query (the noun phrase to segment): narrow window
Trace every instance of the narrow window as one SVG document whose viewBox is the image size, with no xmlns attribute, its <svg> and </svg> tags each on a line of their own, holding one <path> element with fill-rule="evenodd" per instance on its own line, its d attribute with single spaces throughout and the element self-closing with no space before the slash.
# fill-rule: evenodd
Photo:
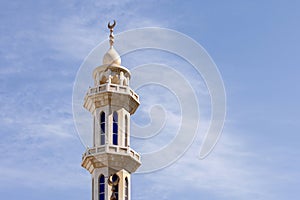
<svg viewBox="0 0 300 200">
<path fill-rule="evenodd" d="M 100 175 L 99 178 L 99 200 L 105 200 L 105 179 L 104 175 Z"/>
<path fill-rule="evenodd" d="M 129 198 L 129 194 L 128 183 L 128 179 L 126 176 L 125 181 L 125 200 L 128 200 Z"/>
<path fill-rule="evenodd" d="M 92 178 L 92 200 L 94 200 L 94 178 Z"/>
<path fill-rule="evenodd" d="M 96 117 L 93 117 L 93 147 L 97 146 L 96 145 L 95 142 L 95 133 L 96 135 L 95 130 L 96 124 L 97 122 Z"/>
<path fill-rule="evenodd" d="M 105 144 L 105 113 L 103 112 L 101 112 L 100 117 L 100 144 L 103 145 Z"/>
<path fill-rule="evenodd" d="M 125 138 L 124 136 L 125 140 L 125 145 L 127 148 L 128 144 L 128 118 L 126 114 L 125 117 Z"/>
<path fill-rule="evenodd" d="M 113 115 L 113 145 L 118 145 L 118 116 L 117 112 L 114 112 Z"/>
</svg>

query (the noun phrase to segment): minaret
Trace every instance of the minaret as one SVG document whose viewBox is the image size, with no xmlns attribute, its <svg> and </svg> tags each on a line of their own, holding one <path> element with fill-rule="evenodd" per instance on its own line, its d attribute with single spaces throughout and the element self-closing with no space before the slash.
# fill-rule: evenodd
<svg viewBox="0 0 300 200">
<path fill-rule="evenodd" d="M 129 70 L 121 65 L 121 59 L 119 55 L 113 47 L 114 39 L 113 32 L 116 22 L 112 24 L 108 23 L 108 27 L 110 30 L 110 48 L 103 58 L 103 64 L 95 68 L 93 72 L 94 86 L 88 89 L 87 93 L 84 99 L 84 107 L 93 115 L 93 147 L 87 149 L 82 158 L 82 166 L 89 171 L 92 177 L 92 200 L 130 200 L 131 179 L 130 177 L 131 173 L 135 172 L 141 164 L 140 155 L 130 148 L 130 115 L 134 114 L 139 105 L 139 97 L 129 86 L 130 74 Z"/>
</svg>

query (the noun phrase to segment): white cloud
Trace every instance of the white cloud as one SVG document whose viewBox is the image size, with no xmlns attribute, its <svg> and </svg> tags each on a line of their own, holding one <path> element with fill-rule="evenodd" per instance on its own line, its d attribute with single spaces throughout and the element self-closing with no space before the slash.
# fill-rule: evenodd
<svg viewBox="0 0 300 200">
<path fill-rule="evenodd" d="M 182 195 L 191 196 L 198 196 L 202 193 L 208 192 L 219 199 L 247 199 L 251 198 L 260 199 L 269 199 L 271 195 L 266 192 L 265 189 L 267 185 L 272 183 L 272 179 L 262 179 L 261 174 L 266 172 L 266 168 L 261 169 L 255 165 L 248 164 L 257 160 L 257 155 L 254 154 L 245 147 L 242 141 L 236 139 L 233 134 L 224 133 L 222 138 L 213 152 L 205 160 L 198 160 L 197 158 L 200 148 L 201 140 L 198 138 L 194 144 L 182 158 L 172 165 L 156 172 L 135 177 L 144 182 L 150 182 L 144 186 L 139 185 L 135 185 L 137 198 L 143 193 L 147 198 L 140 197 L 139 199 L 157 198 L 162 192 L 166 197 L 166 199 L 175 198 Z M 150 191 L 145 191 L 144 187 L 151 187 Z M 150 192 L 155 190 L 155 193 Z"/>
<path fill-rule="evenodd" d="M 158 21 L 144 17 L 139 11 L 140 7 L 133 1 L 112 2 L 102 1 L 95 1 L 91 4 L 82 3 L 76 4 L 68 3 L 69 13 L 61 13 L 56 16 L 48 13 L 41 14 L 42 24 L 39 28 L 17 33 L 12 33 L 13 37 L 8 36 L 2 37 L 1 44 L 6 41 L 10 43 L 8 51 L 1 54 L 7 63 L 0 68 L 1 78 L 1 117 L 1 154 L 2 162 L 0 167 L 1 187 L 6 183 L 17 184 L 21 182 L 31 187 L 37 187 L 41 185 L 45 187 L 54 186 L 65 188 L 82 187 L 89 187 L 89 175 L 80 168 L 80 160 L 74 160 L 69 158 L 80 156 L 83 147 L 77 144 L 71 113 L 71 86 L 73 81 L 73 77 L 56 76 L 61 73 L 73 76 L 72 71 L 89 52 L 97 44 L 108 37 L 107 22 L 113 19 L 117 20 L 118 25 L 115 31 L 117 33 L 126 29 L 148 26 L 168 26 L 169 20 Z M 195 159 L 200 149 L 201 137 L 198 137 L 191 149 L 176 163 L 156 173 L 136 176 L 139 181 L 133 183 L 134 191 L 141 190 L 134 194 L 137 199 L 152 199 L 156 197 L 160 199 L 175 199 L 176 195 L 191 196 L 206 193 L 215 194 L 220 199 L 271 199 L 269 194 L 265 191 L 266 185 L 271 184 L 275 180 L 282 180 L 291 178 L 283 175 L 279 178 L 269 178 L 275 174 L 268 171 L 267 167 L 256 163 L 258 155 L 251 153 L 244 140 L 234 137 L 240 130 L 234 130 L 229 133 L 224 133 L 214 152 L 206 159 L 202 161 Z M 198 82 L 199 76 L 188 71 L 186 75 L 194 85 L 197 96 L 205 98 L 199 100 L 200 112 L 204 112 L 204 117 L 200 123 L 207 127 L 206 121 L 209 117 L 209 109 L 205 108 L 209 103 L 208 93 L 202 81 Z M 176 127 L 174 123 L 179 121 L 180 117 L 177 113 L 170 111 L 167 117 L 173 131 Z M 59 63 L 70 60 L 67 65 L 58 70 L 48 70 L 58 63 L 41 62 L 45 59 L 53 59 Z M 157 149 L 166 142 L 162 139 L 161 143 L 148 143 L 149 148 Z M 139 56 L 135 59 L 142 63 L 150 60 L 149 54 L 143 57 Z M 177 67 L 181 74 L 185 73 L 185 69 L 182 65 Z M 169 60 L 169 64 L 176 67 L 177 60 Z M 152 1 L 141 7 L 156 6 Z M 157 97 L 162 101 L 166 100 L 163 94 Z M 150 98 L 149 105 L 157 102 Z M 44 179 L 48 180 L 44 186 Z M 36 77 L 41 78 L 37 82 Z M 134 62 L 128 61 L 129 65 Z"/>
<path fill-rule="evenodd" d="M 21 182 L 30 187 L 46 187 L 53 186 L 66 188 L 71 187 L 86 187 L 88 174 L 84 173 L 84 178 L 80 177 L 80 172 L 85 171 L 80 168 L 80 161 L 69 158 L 80 158 L 83 148 L 77 139 L 71 112 L 71 97 L 73 78 L 74 74 L 73 69 L 79 67 L 79 62 L 100 42 L 108 37 L 108 31 L 105 24 L 112 18 L 118 19 L 118 31 L 125 30 L 131 26 L 141 26 L 153 24 L 150 20 L 146 20 L 142 18 L 136 18 L 136 23 L 122 23 L 123 20 L 129 21 L 129 13 L 125 14 L 129 10 L 126 10 L 127 4 L 136 5 L 130 1 L 118 3 L 118 7 L 124 6 L 124 12 L 119 13 L 117 9 L 113 9 L 111 3 L 106 1 L 96 1 L 92 4 L 80 3 L 76 5 L 72 3 L 65 4 L 66 13 L 43 12 L 26 14 L 26 18 L 32 23 L 17 27 L 11 34 L 1 37 L 1 43 L 5 46 L 0 53 L 1 58 L 1 97 L 0 101 L 1 105 L 1 153 L 3 160 L 0 167 L 2 180 L 0 185 L 13 185 Z M 49 181 L 44 182 L 45 178 Z"/>
</svg>

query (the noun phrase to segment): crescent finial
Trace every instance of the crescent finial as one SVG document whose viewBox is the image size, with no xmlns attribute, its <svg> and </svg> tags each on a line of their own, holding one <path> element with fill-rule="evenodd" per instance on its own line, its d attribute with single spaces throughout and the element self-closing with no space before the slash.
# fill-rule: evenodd
<svg viewBox="0 0 300 200">
<path fill-rule="evenodd" d="M 110 36 L 109 34 L 110 41 L 110 45 L 112 48 L 114 41 L 113 28 L 115 27 L 116 23 L 115 19 L 114 21 L 113 19 L 113 23 L 112 25 L 109 21 L 108 26 L 108 27 L 110 30 Z"/>
<path fill-rule="evenodd" d="M 115 27 L 116 23 L 115 19 L 114 21 L 113 19 L 113 24 L 109 24 L 111 23 L 109 21 L 108 26 L 109 29 L 113 29 Z"/>
</svg>

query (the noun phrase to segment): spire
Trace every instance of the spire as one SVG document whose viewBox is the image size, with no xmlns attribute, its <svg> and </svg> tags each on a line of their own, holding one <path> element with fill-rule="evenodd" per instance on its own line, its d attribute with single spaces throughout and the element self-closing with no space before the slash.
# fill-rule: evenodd
<svg viewBox="0 0 300 200">
<path fill-rule="evenodd" d="M 110 30 L 109 40 L 110 44 L 110 48 L 106 53 L 103 58 L 103 64 L 106 65 L 121 65 L 121 59 L 118 53 L 113 47 L 114 41 L 113 29 L 115 26 L 117 21 L 113 20 L 113 24 L 112 25 L 109 21 L 108 26 L 108 27 Z"/>
<path fill-rule="evenodd" d="M 110 33 L 109 37 L 110 41 L 110 45 L 112 48 L 114 41 L 113 28 L 115 27 L 116 23 L 116 22 L 117 21 L 113 20 L 114 23 L 111 25 L 109 21 L 108 26 L 109 30 L 110 28 Z"/>
</svg>

